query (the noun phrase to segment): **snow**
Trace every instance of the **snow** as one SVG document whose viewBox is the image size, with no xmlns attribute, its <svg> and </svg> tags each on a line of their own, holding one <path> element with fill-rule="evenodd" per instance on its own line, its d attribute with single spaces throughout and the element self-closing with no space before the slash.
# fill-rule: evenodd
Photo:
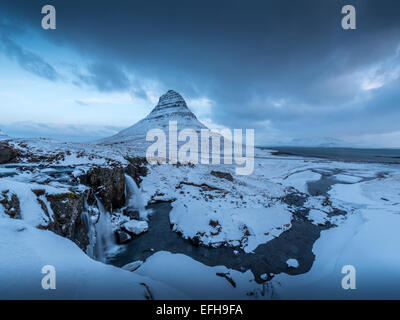
<svg viewBox="0 0 400 320">
<path fill-rule="evenodd" d="M 360 182 L 360 181 L 364 178 L 355 176 L 343 174 L 337 174 L 339 175 L 335 175 L 334 178 L 341 182 L 354 183 Z"/>
<path fill-rule="evenodd" d="M 242 299 L 255 298 L 341 298 L 400 298 L 396 285 L 400 279 L 400 234 L 400 175 L 398 166 L 360 163 L 336 162 L 329 160 L 273 156 L 270 150 L 256 149 L 254 174 L 247 176 L 237 176 L 232 165 L 199 165 L 193 166 L 148 165 L 148 174 L 143 178 L 140 188 L 127 189 L 128 205 L 143 209 L 146 204 L 160 200 L 173 202 L 169 218 L 174 231 L 181 232 L 183 237 L 198 237 L 201 242 L 209 246 L 231 245 L 239 255 L 239 247 L 249 254 L 261 244 L 276 238 L 291 227 L 294 209 L 284 203 L 283 198 L 296 190 L 309 195 L 303 207 L 309 210 L 305 218 L 315 225 L 324 225 L 328 222 L 336 226 L 323 231 L 313 246 L 315 261 L 309 273 L 294 276 L 279 274 L 264 286 L 256 284 L 250 271 L 242 273 L 222 266 L 210 267 L 181 254 L 156 252 L 143 263 L 136 261 L 123 267 L 131 272 L 89 259 L 73 242 L 46 231 L 33 228 L 47 219 L 32 189 L 45 189 L 47 193 L 82 192 L 88 188 L 76 183 L 76 178 L 95 166 L 127 166 L 126 156 L 142 155 L 144 133 L 155 124 L 162 125 L 172 119 L 182 121 L 184 126 L 201 126 L 175 94 L 170 94 L 149 117 L 125 132 L 122 140 L 101 145 L 65 143 L 40 139 L 10 139 L 9 144 L 23 152 L 28 152 L 40 157 L 39 162 L 31 163 L 28 157 L 14 167 L 0 166 L 0 191 L 9 190 L 17 195 L 21 203 L 22 221 L 10 219 L 0 204 L 0 297 L 13 298 L 93 299 L 98 298 L 144 299 L 145 289 L 140 283 L 148 285 L 154 297 L 159 299 L 192 298 Z M 332 186 L 327 195 L 315 197 L 308 194 L 307 182 L 320 180 L 323 174 L 330 174 L 340 182 Z M 114 212 L 112 221 L 114 229 L 121 225 L 135 233 L 147 230 L 148 226 L 145 221 L 130 220 L 120 212 Z M 41 269 L 46 264 L 55 265 L 57 272 L 57 289 L 53 291 L 41 290 L 40 283 L 42 278 Z M 357 272 L 357 289 L 353 291 L 341 289 L 342 266 L 353 264 Z M 212 170 L 232 174 L 233 182 L 210 174 Z M 52 174 L 62 171 L 67 166 L 70 172 L 59 179 L 53 179 Z M 166 111 L 171 104 L 177 104 L 173 117 L 169 117 Z M 216 273 L 225 274 L 236 282 L 236 288 Z M 344 210 L 347 215 L 333 216 L 333 207 Z M 45 197 L 40 197 L 52 217 L 51 208 Z M 298 267 L 293 259 L 288 259 L 288 266 Z M 157 116 L 166 116 L 160 123 Z"/>
<path fill-rule="evenodd" d="M 291 276 L 283 274 L 276 276 L 273 281 L 273 289 L 276 298 L 284 299 L 400 299 L 400 293 L 397 284 L 400 280 L 400 235 L 398 231 L 400 226 L 399 204 L 400 196 L 398 184 L 399 174 L 393 174 L 387 177 L 349 185 L 339 184 L 335 185 L 329 193 L 333 202 L 347 210 L 349 216 L 334 228 L 321 232 L 321 237 L 315 242 L 313 249 L 316 259 L 310 271 L 304 275 Z M 356 272 L 356 290 L 344 290 L 341 286 L 341 281 L 345 275 L 341 271 L 345 265 L 354 265 Z M 382 195 L 387 196 L 387 200 L 381 200 Z"/>
<path fill-rule="evenodd" d="M 196 116 L 190 111 L 181 95 L 174 91 L 172 89 L 160 97 L 158 104 L 154 108 L 149 115 L 132 126 L 111 137 L 100 140 L 98 143 L 106 144 L 115 143 L 123 143 L 125 142 L 134 143 L 136 147 L 143 149 L 152 143 L 146 142 L 145 136 L 149 130 L 158 128 L 168 132 L 168 128 L 169 121 L 177 121 L 178 127 L 176 128 L 180 131 L 186 128 L 190 128 L 198 132 L 202 129 L 206 129 L 207 127 L 197 120 Z"/>
<path fill-rule="evenodd" d="M 127 270 L 132 272 L 139 268 L 143 263 L 143 261 L 134 261 L 134 262 L 127 264 L 122 267 L 122 269 Z"/>
<path fill-rule="evenodd" d="M 43 189 L 49 194 L 58 194 L 68 192 L 70 190 L 62 188 L 57 188 L 45 185 L 33 183 L 26 183 L 13 180 L 8 178 L 0 179 L 0 192 L 3 191 L 9 190 L 9 192 L 16 194 L 20 202 L 20 206 L 22 218 L 29 224 L 33 226 L 36 226 L 46 222 L 48 218 L 45 215 L 38 201 L 36 195 L 31 191 L 34 189 Z"/>
<path fill-rule="evenodd" d="M 148 223 L 145 221 L 141 221 L 132 219 L 128 222 L 124 223 L 123 226 L 126 230 L 136 235 L 138 235 L 148 230 Z"/>
<path fill-rule="evenodd" d="M 293 187 L 299 191 L 304 193 L 308 193 L 307 183 L 313 181 L 318 181 L 321 177 L 321 175 L 312 171 L 308 170 L 307 171 L 297 172 L 294 173 L 290 175 L 286 178 L 281 181 L 282 185 L 289 186 Z"/>
<path fill-rule="evenodd" d="M 207 210 L 197 202 L 187 206 L 177 203 L 173 203 L 173 208 L 170 213 L 170 222 L 174 225 L 173 230 L 181 232 L 185 238 L 192 238 L 199 233 L 205 233 L 199 238 L 207 245 L 218 245 L 225 242 L 229 242 L 233 245 L 240 242 L 244 237 L 243 249 L 247 252 L 251 252 L 259 245 L 279 236 L 283 232 L 291 227 L 291 214 L 284 205 L 276 206 L 268 208 L 221 208 L 217 211 Z"/>
<path fill-rule="evenodd" d="M 149 277 L 156 280 L 162 281 L 182 292 L 191 299 L 222 299 L 226 300 L 233 299 L 238 299 L 263 298 L 260 294 L 261 290 L 261 286 L 255 282 L 251 270 L 243 273 L 229 269 L 224 266 L 209 267 L 202 264 L 185 255 L 179 254 L 174 254 L 165 251 L 161 251 L 154 254 L 138 269 L 133 273 Z M 226 278 L 217 275 L 217 273 L 226 274 L 235 282 L 236 287 L 232 286 Z M 259 293 L 252 296 L 247 293 L 255 291 Z"/>
<path fill-rule="evenodd" d="M 0 299 L 145 299 L 145 287 L 139 283 L 146 283 L 155 299 L 186 299 L 185 295 L 174 289 L 157 281 L 151 280 L 147 277 L 132 273 L 125 270 L 108 265 L 92 260 L 79 249 L 74 243 L 51 232 L 37 229 L 20 220 L 6 219 L 0 219 Z M 55 267 L 56 273 L 56 290 L 42 290 L 41 282 L 44 275 L 40 272 L 45 265 L 51 265 Z"/>
<path fill-rule="evenodd" d="M 292 259 L 288 259 L 286 262 L 287 266 L 293 268 L 298 268 L 299 264 L 299 263 L 296 259 L 290 258 Z"/>
<path fill-rule="evenodd" d="M 320 210 L 311 209 L 309 212 L 308 217 L 308 219 L 312 221 L 313 224 L 318 225 L 323 225 L 327 222 L 328 218 L 328 214 Z"/>
</svg>

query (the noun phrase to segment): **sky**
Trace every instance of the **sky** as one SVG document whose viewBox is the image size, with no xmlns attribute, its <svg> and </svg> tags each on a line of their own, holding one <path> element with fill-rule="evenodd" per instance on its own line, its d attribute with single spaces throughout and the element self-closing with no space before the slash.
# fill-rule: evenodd
<svg viewBox="0 0 400 320">
<path fill-rule="evenodd" d="M 293 139 L 310 139 L 336 138 L 356 145 L 376 147 L 400 147 L 400 2 L 396 0 L 277 0 L 271 1 L 207 0 L 81 1 L 1 0 L 0 6 L 0 129 L 10 135 L 22 137 L 48 137 L 68 141 L 89 141 L 109 136 L 133 124 L 148 114 L 156 104 L 160 95 L 171 89 L 181 93 L 191 110 L 210 128 L 253 128 L 256 133 L 256 143 L 267 145 L 284 143 Z M 56 7 L 56 30 L 43 30 L 41 8 L 48 3 Z M 344 30 L 341 25 L 343 5 L 352 4 L 356 10 L 356 30 Z"/>
</svg>

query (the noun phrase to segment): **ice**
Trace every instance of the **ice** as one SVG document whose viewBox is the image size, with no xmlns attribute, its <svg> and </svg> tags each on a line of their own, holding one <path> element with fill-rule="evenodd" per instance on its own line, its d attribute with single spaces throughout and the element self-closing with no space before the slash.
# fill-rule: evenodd
<svg viewBox="0 0 400 320">
<path fill-rule="evenodd" d="M 313 181 L 318 181 L 321 177 L 322 176 L 318 173 L 312 172 L 314 171 L 306 170 L 308 171 L 298 172 L 294 173 L 289 176 L 281 181 L 283 185 L 293 187 L 299 191 L 304 193 L 308 193 L 307 183 Z"/>
<path fill-rule="evenodd" d="M 293 268 L 298 268 L 299 264 L 299 263 L 296 259 L 290 258 L 292 259 L 288 259 L 286 262 L 287 266 Z"/>
</svg>

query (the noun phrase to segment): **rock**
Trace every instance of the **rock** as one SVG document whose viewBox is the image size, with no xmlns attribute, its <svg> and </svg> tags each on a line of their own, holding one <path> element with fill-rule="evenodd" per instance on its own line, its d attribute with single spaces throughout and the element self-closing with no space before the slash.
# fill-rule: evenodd
<svg viewBox="0 0 400 320">
<path fill-rule="evenodd" d="M 127 159 L 130 163 L 125 169 L 125 173 L 132 177 L 137 184 L 139 186 L 142 181 L 142 177 L 144 177 L 148 174 L 147 162 L 146 158 L 136 157 L 132 158 L 127 158 Z"/>
<path fill-rule="evenodd" d="M 9 215 L 11 218 L 16 219 L 21 219 L 20 203 L 18 197 L 14 194 L 10 194 L 9 190 L 6 190 L 0 193 L 0 204 L 3 205 L 5 214 Z"/>
<path fill-rule="evenodd" d="M 130 217 L 132 219 L 136 220 L 140 220 L 140 212 L 138 210 L 128 207 L 124 209 L 123 212 L 124 215 Z"/>
<path fill-rule="evenodd" d="M 128 232 L 135 235 L 138 235 L 148 230 L 148 223 L 145 221 L 134 220 L 130 220 L 130 221 L 123 224 L 122 227 Z"/>
<path fill-rule="evenodd" d="M 6 143 L 0 143 L 0 164 L 5 164 L 11 162 L 17 158 L 19 154 L 17 151 Z"/>
<path fill-rule="evenodd" d="M 233 178 L 231 174 L 226 172 L 214 171 L 214 170 L 210 172 L 210 174 L 222 179 L 225 179 L 229 181 L 233 182 Z"/>
<path fill-rule="evenodd" d="M 97 197 L 101 200 L 106 210 L 110 212 L 114 209 L 118 209 L 124 206 L 125 202 L 125 186 L 124 169 L 120 167 L 108 168 L 97 167 L 91 169 L 84 175 L 80 177 L 81 183 L 82 183 L 92 188 Z"/>
<path fill-rule="evenodd" d="M 89 242 L 87 231 L 85 227 L 83 219 L 81 217 L 82 212 L 84 209 L 84 204 L 83 197 L 79 194 L 72 192 L 68 193 L 60 194 L 46 194 L 46 198 L 50 203 L 51 208 L 53 212 L 53 221 L 50 222 L 47 228 L 57 234 L 67 238 L 75 242 L 85 253 Z"/>
<path fill-rule="evenodd" d="M 127 270 L 132 272 L 138 269 L 143 263 L 144 262 L 139 260 L 125 265 L 122 267 L 122 269 Z"/>
<path fill-rule="evenodd" d="M 132 240 L 132 238 L 127 232 L 120 230 L 118 230 L 115 232 L 117 244 L 123 244 L 127 243 Z"/>
</svg>

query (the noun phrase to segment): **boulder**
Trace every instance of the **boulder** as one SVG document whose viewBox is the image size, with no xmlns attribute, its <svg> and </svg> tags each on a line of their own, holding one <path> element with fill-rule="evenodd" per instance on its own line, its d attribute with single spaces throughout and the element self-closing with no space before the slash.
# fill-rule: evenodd
<svg viewBox="0 0 400 320">
<path fill-rule="evenodd" d="M 19 153 L 13 148 L 6 143 L 0 143 L 0 164 L 4 164 L 9 163 L 13 161 L 18 157 Z"/>
<path fill-rule="evenodd" d="M 116 240 L 118 244 L 124 244 L 129 242 L 133 238 L 126 232 L 121 230 L 117 230 L 115 233 L 116 237 Z"/>
<path fill-rule="evenodd" d="M 214 170 L 210 172 L 210 174 L 222 179 L 225 179 L 229 181 L 233 182 L 233 178 L 231 174 L 226 172 L 216 171 L 215 172 Z"/>
</svg>

